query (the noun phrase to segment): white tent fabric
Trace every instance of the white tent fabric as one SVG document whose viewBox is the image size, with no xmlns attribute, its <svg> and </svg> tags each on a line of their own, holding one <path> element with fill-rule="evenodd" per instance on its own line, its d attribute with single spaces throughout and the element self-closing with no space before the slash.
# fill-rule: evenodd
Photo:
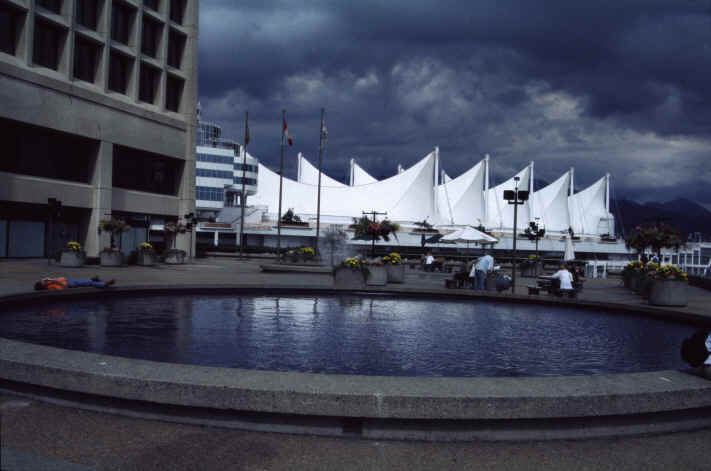
<svg viewBox="0 0 711 471">
<path fill-rule="evenodd" d="M 297 158 L 297 176 L 298 182 L 313 185 L 318 185 L 318 169 L 305 158 L 302 153 L 298 153 Z M 339 187 L 344 187 L 346 185 L 328 176 L 322 172 L 321 179 L 321 183 L 322 187 L 328 186 Z"/>
<path fill-rule="evenodd" d="M 608 217 L 608 213 L 605 207 L 606 191 L 606 177 L 602 178 L 587 188 L 569 197 L 568 201 L 570 224 L 576 235 L 594 235 L 598 234 L 600 219 Z"/>
<path fill-rule="evenodd" d="M 515 177 L 519 177 L 518 190 L 529 190 L 530 182 L 531 166 L 529 165 L 513 177 L 497 186 L 489 189 L 486 195 L 487 205 L 486 221 L 485 226 L 493 230 L 513 230 L 514 209 L 514 205 L 510 205 L 503 197 L 505 190 L 514 190 L 516 186 Z M 517 224 L 518 229 L 522 230 L 529 226 L 530 219 L 529 203 L 528 201 L 518 207 Z"/>
<path fill-rule="evenodd" d="M 484 203 L 483 194 L 485 174 L 484 160 L 456 178 L 437 186 L 437 197 L 439 224 L 476 224 L 483 221 Z"/>
<path fill-rule="evenodd" d="M 440 240 L 442 241 L 474 243 L 495 243 L 499 240 L 470 226 L 465 227 L 445 235 Z"/>
<path fill-rule="evenodd" d="M 566 231 L 570 226 L 570 220 L 568 206 L 568 194 L 571 175 L 569 170 L 554 182 L 545 187 L 540 190 L 535 192 L 531 209 L 531 219 L 540 218 L 538 226 L 543 227 L 548 231 Z"/>
<path fill-rule="evenodd" d="M 353 164 L 353 180 L 351 184 L 353 186 L 366 185 L 378 182 L 378 180 L 370 175 L 355 162 Z"/>
<path fill-rule="evenodd" d="M 566 261 L 571 261 L 575 260 L 575 255 L 572 241 L 571 237 L 567 234 L 565 241 L 565 247 L 563 260 Z"/>
<path fill-rule="evenodd" d="M 445 171 L 443 174 L 443 182 L 441 183 L 447 183 L 453 180 Z"/>
<path fill-rule="evenodd" d="M 335 187 L 329 186 L 321 186 L 321 214 L 325 216 L 361 217 L 363 211 L 371 211 L 386 212 L 389 219 L 397 221 L 418 221 L 434 216 L 434 194 L 433 189 L 435 153 L 434 151 L 401 174 L 368 185 Z M 317 186 L 298 182 L 287 178 L 283 178 L 282 213 L 291 207 L 297 215 L 308 217 L 316 214 Z M 267 206 L 269 212 L 275 219 L 279 201 L 279 175 L 260 163 L 259 168 L 257 193 L 250 198 L 252 204 Z"/>
</svg>

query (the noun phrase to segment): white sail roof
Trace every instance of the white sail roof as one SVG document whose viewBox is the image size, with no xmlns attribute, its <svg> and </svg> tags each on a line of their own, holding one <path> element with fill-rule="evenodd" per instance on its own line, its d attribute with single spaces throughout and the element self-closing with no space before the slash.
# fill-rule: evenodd
<svg viewBox="0 0 711 471">
<path fill-rule="evenodd" d="M 387 217 L 396 221 L 418 221 L 432 216 L 434 212 L 434 194 L 433 190 L 435 153 L 432 152 L 404 172 L 384 180 L 366 185 L 352 186 L 321 186 L 321 214 L 325 216 L 361 217 L 363 211 L 387 212 Z M 317 195 L 317 185 L 303 183 L 287 178 L 283 178 L 282 214 L 291 207 L 297 214 L 307 216 L 316 214 Z M 279 175 L 260 163 L 259 167 L 257 192 L 250 200 L 252 204 L 268 206 L 268 212 L 274 214 L 278 211 L 279 201 Z"/>
<path fill-rule="evenodd" d="M 456 178 L 447 180 L 446 173 L 444 183 L 437 186 L 437 194 L 438 213 L 441 224 L 472 224 L 477 225 L 483 223 L 484 203 L 484 184 L 485 174 L 484 159 L 470 169 Z"/>
<path fill-rule="evenodd" d="M 353 164 L 353 180 L 351 183 L 352 186 L 365 185 L 377 182 L 378 180 L 373 177 L 355 162 Z"/>
<path fill-rule="evenodd" d="M 568 206 L 568 192 L 570 184 L 571 173 L 570 170 L 555 181 L 540 190 L 535 192 L 532 199 L 533 203 L 531 206 L 531 219 L 540 218 L 539 223 L 539 227 L 545 227 L 547 231 L 566 231 L 570 226 L 570 220 Z"/>
<path fill-rule="evenodd" d="M 297 158 L 297 180 L 301 183 L 314 185 L 318 185 L 318 169 L 305 158 L 302 153 L 298 153 Z M 337 187 L 346 186 L 346 185 L 328 176 L 322 172 L 321 177 L 321 183 L 322 187 L 327 186 L 333 186 Z"/>
<path fill-rule="evenodd" d="M 489 189 L 486 193 L 486 221 L 485 225 L 488 229 L 497 230 L 513 230 L 514 209 L 514 205 L 510 205 L 503 197 L 505 190 L 514 190 L 516 186 L 515 177 L 519 177 L 518 190 L 530 190 L 530 184 L 531 166 L 529 165 L 513 177 L 497 186 Z M 518 229 L 524 229 L 528 226 L 530 219 L 529 202 L 527 201 L 523 204 L 518 206 L 517 225 Z"/>
<path fill-rule="evenodd" d="M 608 213 L 606 209 L 606 177 L 603 177 L 587 188 L 569 197 L 568 202 L 570 218 L 570 226 L 576 234 L 589 234 L 594 235 L 598 234 L 598 230 L 601 218 L 608 218 Z"/>
</svg>

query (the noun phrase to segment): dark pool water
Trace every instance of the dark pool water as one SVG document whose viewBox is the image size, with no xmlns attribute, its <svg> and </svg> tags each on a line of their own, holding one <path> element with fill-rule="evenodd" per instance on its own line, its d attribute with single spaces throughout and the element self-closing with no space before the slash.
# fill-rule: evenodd
<svg viewBox="0 0 711 471">
<path fill-rule="evenodd" d="M 65 302 L 21 308 L 0 314 L 0 337 L 65 348 L 156 361 L 265 370 L 396 376 L 446 376 L 450 377 L 580 375 L 684 368 L 679 352 L 681 341 L 694 330 L 691 326 L 641 317 L 570 308 L 477 301 L 451 301 L 359 296 L 234 296 L 192 295 L 174 296 L 113 297 L 108 299 Z"/>
</svg>

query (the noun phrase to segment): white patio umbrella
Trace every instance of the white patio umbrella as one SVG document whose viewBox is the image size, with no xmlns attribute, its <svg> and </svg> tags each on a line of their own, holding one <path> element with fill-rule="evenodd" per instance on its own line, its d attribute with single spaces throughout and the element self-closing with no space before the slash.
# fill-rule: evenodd
<svg viewBox="0 0 711 471">
<path fill-rule="evenodd" d="M 565 247 L 563 260 L 566 261 L 571 261 L 575 260 L 575 254 L 571 237 L 568 235 L 566 235 L 565 243 Z"/>
<path fill-rule="evenodd" d="M 466 226 L 453 232 L 443 236 L 440 240 L 440 242 L 461 242 L 470 243 L 493 244 L 498 242 L 499 240 L 470 226 Z"/>
</svg>

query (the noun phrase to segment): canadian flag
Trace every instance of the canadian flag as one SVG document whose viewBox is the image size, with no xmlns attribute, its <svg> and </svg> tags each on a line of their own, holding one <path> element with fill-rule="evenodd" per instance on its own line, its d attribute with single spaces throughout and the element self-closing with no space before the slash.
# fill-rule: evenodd
<svg viewBox="0 0 711 471">
<path fill-rule="evenodd" d="M 293 138 L 289 133 L 286 120 L 287 119 L 283 118 L 283 136 L 286 140 L 289 146 L 293 146 Z"/>
</svg>

